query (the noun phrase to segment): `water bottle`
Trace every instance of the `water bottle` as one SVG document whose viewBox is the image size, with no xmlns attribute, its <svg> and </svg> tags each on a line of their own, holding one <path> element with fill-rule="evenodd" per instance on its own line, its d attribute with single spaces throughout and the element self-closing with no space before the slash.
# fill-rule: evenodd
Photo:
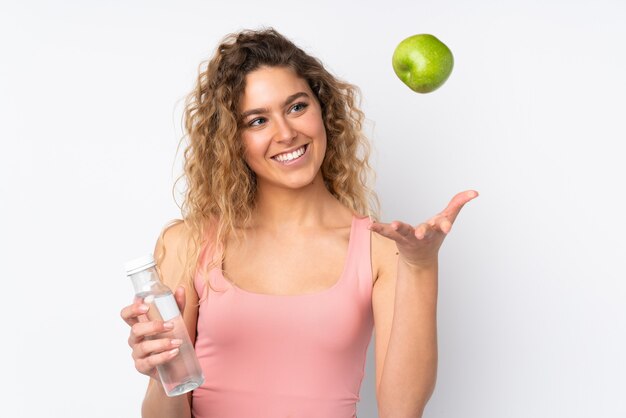
<svg viewBox="0 0 626 418">
<path fill-rule="evenodd" d="M 179 348 L 179 353 L 168 362 L 157 367 L 161 382 L 167 395 L 171 397 L 183 394 L 199 387 L 205 380 L 184 322 L 172 292 L 169 288 L 162 283 L 156 268 L 156 264 L 153 256 L 149 255 L 127 262 L 125 266 L 127 276 L 131 278 L 134 288 L 136 297 L 141 298 L 149 308 L 146 314 L 149 320 L 170 321 L 174 326 L 172 330 L 161 333 L 151 338 L 160 338 L 179 339 L 183 341 Z"/>
</svg>

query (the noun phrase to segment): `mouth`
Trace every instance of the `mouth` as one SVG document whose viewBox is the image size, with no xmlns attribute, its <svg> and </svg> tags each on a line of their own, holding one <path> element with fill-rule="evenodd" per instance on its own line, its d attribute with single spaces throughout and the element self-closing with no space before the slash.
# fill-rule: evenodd
<svg viewBox="0 0 626 418">
<path fill-rule="evenodd" d="M 289 163 L 298 159 L 302 157 L 305 153 L 308 148 L 308 143 L 293 151 L 284 153 L 278 154 L 270 158 L 276 161 L 283 164 Z"/>
</svg>

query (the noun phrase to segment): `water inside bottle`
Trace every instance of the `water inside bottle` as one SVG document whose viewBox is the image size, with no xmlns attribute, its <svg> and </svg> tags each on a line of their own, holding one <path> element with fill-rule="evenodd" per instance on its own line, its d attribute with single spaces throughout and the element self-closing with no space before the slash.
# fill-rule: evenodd
<svg viewBox="0 0 626 418">
<path fill-rule="evenodd" d="M 204 378 L 184 322 L 172 293 L 168 292 L 161 294 L 138 294 L 137 296 L 143 298 L 144 303 L 150 307 L 146 315 L 149 320 L 171 321 L 174 326 L 172 330 L 161 333 L 151 338 L 159 338 L 180 339 L 184 342 L 179 347 L 179 353 L 167 363 L 157 366 L 158 372 L 167 396 L 176 396 L 194 390 L 204 382 Z"/>
</svg>

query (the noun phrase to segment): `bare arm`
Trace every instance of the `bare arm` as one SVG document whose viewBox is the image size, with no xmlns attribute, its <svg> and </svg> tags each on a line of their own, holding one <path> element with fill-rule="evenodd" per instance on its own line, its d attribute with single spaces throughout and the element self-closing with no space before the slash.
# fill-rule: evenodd
<svg viewBox="0 0 626 418">
<path fill-rule="evenodd" d="M 376 355 L 376 386 L 380 417 L 421 417 L 423 410 L 435 387 L 437 364 L 437 337 L 436 314 L 437 292 L 437 271 L 436 266 L 429 270 L 414 270 L 398 259 L 394 245 L 390 257 L 388 248 L 384 256 L 387 260 L 386 268 L 381 267 L 381 271 L 374 287 L 373 301 L 376 329 L 375 349 Z"/>
<path fill-rule="evenodd" d="M 165 330 L 163 321 L 142 321 L 141 300 L 124 308 L 120 314 L 131 327 L 131 334 L 129 338 L 129 344 L 133 350 L 133 357 L 136 369 L 140 372 L 150 376 L 148 387 L 142 406 L 142 418 L 184 418 L 191 417 L 191 395 L 187 394 L 169 398 L 164 391 L 156 371 L 156 366 L 172 359 L 178 354 L 177 346 L 172 344 L 172 340 L 161 338 L 147 340 L 145 337 L 149 335 L 157 335 Z M 168 228 L 156 245 L 155 252 L 155 259 L 159 260 L 160 255 L 165 251 L 163 259 L 159 263 L 160 273 L 163 283 L 172 289 L 182 314 L 192 342 L 195 342 L 198 310 L 198 296 L 191 282 L 182 278 L 186 254 L 187 237 L 185 227 L 181 222 Z"/>
<path fill-rule="evenodd" d="M 437 326 L 436 322 L 438 277 L 438 250 L 463 205 L 478 195 L 475 191 L 457 194 L 445 210 L 428 221 L 415 227 L 399 222 L 388 224 L 373 223 L 372 230 L 381 235 L 373 234 L 373 249 L 374 265 L 377 276 L 373 291 L 373 303 L 376 332 L 376 381 L 379 416 L 383 418 L 420 418 L 427 403 L 434 390 L 437 371 Z"/>
</svg>

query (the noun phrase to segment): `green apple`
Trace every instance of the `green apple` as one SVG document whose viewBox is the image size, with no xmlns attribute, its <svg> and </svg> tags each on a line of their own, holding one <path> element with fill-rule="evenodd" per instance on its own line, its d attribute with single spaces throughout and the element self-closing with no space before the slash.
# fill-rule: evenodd
<svg viewBox="0 0 626 418">
<path fill-rule="evenodd" d="M 414 91 L 420 93 L 429 93 L 440 87 L 448 78 L 453 68 L 453 56 L 449 48 L 432 34 L 417 34 L 409 37 L 400 42 L 393 53 L 392 61 L 393 69 L 402 82 Z"/>
</svg>

